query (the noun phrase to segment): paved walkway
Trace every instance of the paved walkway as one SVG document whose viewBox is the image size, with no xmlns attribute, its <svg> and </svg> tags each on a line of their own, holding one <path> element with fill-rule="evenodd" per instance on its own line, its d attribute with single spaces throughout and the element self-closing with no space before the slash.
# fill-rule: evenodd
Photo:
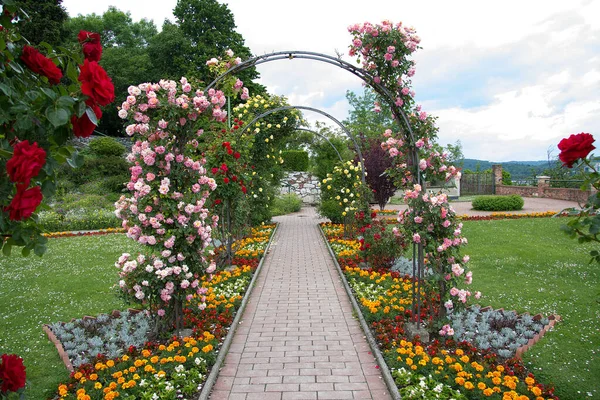
<svg viewBox="0 0 600 400">
<path fill-rule="evenodd" d="M 320 236 L 317 225 L 319 221 L 313 208 L 303 208 L 301 212 L 275 218 L 280 224 L 242 319 L 211 395 L 210 400 L 231 399 L 370 399 L 385 400 L 391 398 L 357 320 L 352 317 L 352 307 L 327 249 Z"/>
</svg>

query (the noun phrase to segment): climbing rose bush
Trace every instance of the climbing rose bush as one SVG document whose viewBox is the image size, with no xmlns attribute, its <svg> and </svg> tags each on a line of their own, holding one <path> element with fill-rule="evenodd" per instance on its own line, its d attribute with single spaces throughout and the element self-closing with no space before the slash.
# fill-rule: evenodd
<svg viewBox="0 0 600 400">
<path fill-rule="evenodd" d="M 211 89 L 207 92 L 194 89 L 185 77 L 178 82 L 163 79 L 158 83 L 146 83 L 128 88 L 129 95 L 121 107 L 118 116 L 129 121 L 125 132 L 136 141 L 126 159 L 132 164 L 130 181 L 127 186 L 131 196 L 122 196 L 116 204 L 116 215 L 123 220 L 122 226 L 127 229 L 127 236 L 148 247 L 145 252 L 137 255 L 123 254 L 116 263 L 121 277 L 119 285 L 128 299 L 147 307 L 162 319 L 161 330 L 183 327 L 183 303 L 194 295 L 198 295 L 200 309 L 206 307 L 204 291 L 199 283 L 201 276 L 214 273 L 216 267 L 209 254 L 213 230 L 217 227 L 218 216 L 211 213 L 206 204 L 207 199 L 217 186 L 214 178 L 209 176 L 201 150 L 206 128 L 220 129 L 227 118 L 227 112 L 222 108 L 227 102 L 223 91 Z"/>
</svg>

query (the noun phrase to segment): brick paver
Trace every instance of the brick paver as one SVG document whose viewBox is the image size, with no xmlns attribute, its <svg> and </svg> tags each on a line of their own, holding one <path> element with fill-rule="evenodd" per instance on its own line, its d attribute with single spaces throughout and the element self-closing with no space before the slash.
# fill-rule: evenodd
<svg viewBox="0 0 600 400">
<path fill-rule="evenodd" d="M 391 398 L 357 320 L 352 317 L 352 307 L 331 258 L 318 230 L 318 218 L 313 208 L 304 208 L 301 212 L 276 218 L 280 224 L 244 314 L 211 395 L 210 400 L 233 399 L 282 399 L 372 399 L 385 400 Z"/>
</svg>

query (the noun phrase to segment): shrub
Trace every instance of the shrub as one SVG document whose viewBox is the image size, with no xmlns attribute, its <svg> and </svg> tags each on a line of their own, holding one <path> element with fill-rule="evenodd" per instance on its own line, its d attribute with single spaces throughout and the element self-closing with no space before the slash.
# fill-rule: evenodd
<svg viewBox="0 0 600 400">
<path fill-rule="evenodd" d="M 108 177 L 101 182 L 102 187 L 106 189 L 106 191 L 114 193 L 119 193 L 123 192 L 125 188 L 125 184 L 129 181 L 129 176 L 125 175 L 116 175 Z"/>
<path fill-rule="evenodd" d="M 89 145 L 90 152 L 94 155 L 99 157 L 112 156 L 116 156 L 121 157 L 126 150 L 125 146 L 123 145 L 113 138 L 109 137 L 103 137 L 92 140 Z"/>
<path fill-rule="evenodd" d="M 287 171 L 307 171 L 309 163 L 309 159 L 307 151 L 297 150 L 287 150 L 282 152 L 282 157 L 284 161 L 283 168 Z"/>
<path fill-rule="evenodd" d="M 322 216 L 329 219 L 333 223 L 344 223 L 344 216 L 342 215 L 343 209 L 339 205 L 337 201 L 333 199 L 329 200 L 322 200 L 318 206 L 318 213 Z"/>
<path fill-rule="evenodd" d="M 299 196 L 294 193 L 290 193 L 276 197 L 272 210 L 271 209 L 272 216 L 283 215 L 295 212 L 300 211 L 302 205 L 302 201 Z"/>
<path fill-rule="evenodd" d="M 506 196 L 479 196 L 474 199 L 472 203 L 473 209 L 481 211 L 510 211 L 521 210 L 524 204 L 524 201 L 522 197 L 518 195 L 510 195 Z"/>
<path fill-rule="evenodd" d="M 87 209 L 76 209 L 67 211 L 64 215 L 54 211 L 43 211 L 39 213 L 39 220 L 45 232 L 56 232 L 100 229 L 120 227 L 121 221 L 115 215 L 113 211 L 104 209 L 93 210 Z"/>
</svg>

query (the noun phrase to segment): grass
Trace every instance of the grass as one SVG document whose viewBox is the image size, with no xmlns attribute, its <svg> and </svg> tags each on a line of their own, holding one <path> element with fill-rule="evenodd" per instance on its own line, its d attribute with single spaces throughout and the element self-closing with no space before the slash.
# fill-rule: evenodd
<svg viewBox="0 0 600 400">
<path fill-rule="evenodd" d="M 26 395 L 32 399 L 44 399 L 52 396 L 60 382 L 68 380 L 68 372 L 59 358 L 56 350 L 42 331 L 42 324 L 60 321 L 66 321 L 86 315 L 95 315 L 125 308 L 126 304 L 118 297 L 112 287 L 118 280 L 117 271 L 113 264 L 123 252 L 136 253 L 137 245 L 121 233 L 95 237 L 80 237 L 49 239 L 47 253 L 41 258 L 34 256 L 23 258 L 15 252 L 12 257 L 0 257 L 0 346 L 0 353 L 15 353 L 23 357 L 27 370 L 28 385 Z"/>
<path fill-rule="evenodd" d="M 514 309 L 519 312 L 540 313 L 547 315 L 555 313 L 562 317 L 562 321 L 538 343 L 524 355 L 524 361 L 539 380 L 545 383 L 555 383 L 557 395 L 562 399 L 600 398 L 598 379 L 600 375 L 600 334 L 598 330 L 600 315 L 600 265 L 589 263 L 589 251 L 593 245 L 582 245 L 569 238 L 560 231 L 560 225 L 565 224 L 565 219 L 541 218 L 535 219 L 488 221 L 465 221 L 463 232 L 470 242 L 464 251 L 471 256 L 470 266 L 474 277 L 471 291 L 480 290 L 485 296 L 478 302 L 498 308 Z"/>
</svg>

